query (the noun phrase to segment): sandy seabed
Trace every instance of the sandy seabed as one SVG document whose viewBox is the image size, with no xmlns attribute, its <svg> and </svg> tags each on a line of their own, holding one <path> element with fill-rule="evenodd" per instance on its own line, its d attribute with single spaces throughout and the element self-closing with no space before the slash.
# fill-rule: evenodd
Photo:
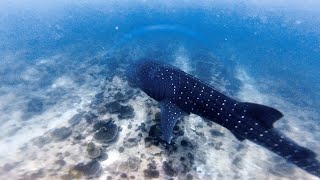
<svg viewBox="0 0 320 180">
<path fill-rule="evenodd" d="M 173 142 L 169 145 L 162 139 L 159 125 L 160 121 L 160 111 L 157 103 L 138 89 L 130 87 L 121 72 L 102 80 L 92 80 L 92 84 L 79 86 L 74 79 L 67 76 L 58 77 L 50 87 L 39 96 L 21 101 L 14 101 L 18 98 L 14 92 L 8 93 L 1 96 L 1 111 L 3 112 L 0 139 L 1 144 L 0 179 L 159 179 L 304 179 L 315 179 L 314 177 L 290 164 L 268 151 L 248 141 L 240 142 L 227 130 L 212 122 L 192 114 L 179 121 L 174 130 Z M 253 97 L 246 100 L 262 103 L 268 103 L 263 100 L 272 98 L 258 93 L 250 79 L 243 71 L 239 71 L 239 77 L 243 82 L 243 87 L 239 93 L 239 97 Z M 45 95 L 53 92 L 58 100 L 53 103 Z M 30 79 L 35 72 L 28 70 L 26 77 Z M 299 129 L 295 129 L 287 134 L 290 136 Z M 279 101 L 277 105 L 281 108 L 283 102 Z M 288 120 L 284 120 L 281 126 L 285 126 Z M 302 137 L 292 137 L 296 140 L 301 140 Z M 298 124 L 290 123 L 294 127 L 298 127 Z M 9 107 L 7 102 L 14 102 Z M 63 95 L 59 96 L 60 90 Z"/>
</svg>

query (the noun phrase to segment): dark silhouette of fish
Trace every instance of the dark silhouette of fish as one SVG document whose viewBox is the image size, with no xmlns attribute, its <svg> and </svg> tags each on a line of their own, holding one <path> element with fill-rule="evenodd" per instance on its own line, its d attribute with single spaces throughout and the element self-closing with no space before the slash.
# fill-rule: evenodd
<svg viewBox="0 0 320 180">
<path fill-rule="evenodd" d="M 193 113 L 219 124 L 231 131 L 236 138 L 241 141 L 246 139 L 266 148 L 275 153 L 308 172 L 320 178 L 320 163 L 316 158 L 316 154 L 312 151 L 297 144 L 273 128 L 273 123 L 284 116 L 283 114 L 274 108 L 258 104 L 237 101 L 219 92 L 209 85 L 177 68 L 157 61 L 143 60 L 128 67 L 126 74 L 129 81 L 139 87 L 147 94 L 154 99 L 160 102 L 161 112 L 161 128 L 165 140 L 170 143 L 172 136 L 172 132 L 176 122 L 182 115 Z"/>
</svg>

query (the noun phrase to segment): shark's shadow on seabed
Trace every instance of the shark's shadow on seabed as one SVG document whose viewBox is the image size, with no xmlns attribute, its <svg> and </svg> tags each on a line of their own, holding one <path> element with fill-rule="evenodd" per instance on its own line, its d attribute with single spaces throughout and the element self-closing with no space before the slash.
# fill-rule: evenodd
<svg viewBox="0 0 320 180">
<path fill-rule="evenodd" d="M 270 107 L 258 104 L 237 101 L 221 93 L 211 86 L 177 68 L 159 61 L 149 60 L 142 60 L 130 65 L 127 69 L 126 74 L 128 81 L 138 87 L 151 97 L 160 103 L 161 111 L 161 128 L 164 138 L 167 143 L 171 143 L 172 133 L 173 129 L 177 121 L 181 116 L 192 113 L 208 119 L 223 126 L 233 133 L 238 140 L 242 141 L 246 139 L 266 148 L 284 158 L 304 170 L 320 178 L 320 163 L 316 158 L 316 154 L 312 151 L 299 145 L 273 128 L 273 123 L 284 116 L 282 113 L 275 109 Z"/>
</svg>

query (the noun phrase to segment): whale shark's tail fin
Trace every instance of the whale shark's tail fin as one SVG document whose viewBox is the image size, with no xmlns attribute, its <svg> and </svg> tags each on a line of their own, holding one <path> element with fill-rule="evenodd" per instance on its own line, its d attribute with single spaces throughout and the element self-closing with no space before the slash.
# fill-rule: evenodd
<svg viewBox="0 0 320 180">
<path fill-rule="evenodd" d="M 316 157 L 316 153 L 311 150 L 306 148 L 299 145 L 289 138 L 279 132 L 275 129 L 273 129 L 273 123 L 283 117 L 282 113 L 275 109 L 270 107 L 258 104 L 244 102 L 242 103 L 238 103 L 236 109 L 237 112 L 243 114 L 244 112 L 244 116 L 248 117 L 255 121 L 259 127 L 259 131 L 252 133 L 248 139 L 256 143 L 261 145 L 289 161 L 304 170 L 320 178 L 320 163 Z M 234 133 L 236 137 L 240 140 L 245 139 L 235 133 Z"/>
<path fill-rule="evenodd" d="M 274 129 L 270 129 L 268 134 L 265 134 L 264 139 L 260 138 L 258 144 L 262 145 L 263 146 L 289 161 L 290 162 L 310 173 L 318 177 L 320 177 L 320 163 L 317 159 L 316 157 L 316 153 L 311 150 L 301 146 L 296 143 L 292 140 Z"/>
<path fill-rule="evenodd" d="M 273 127 L 273 123 L 279 119 L 283 117 L 283 114 L 279 111 L 271 107 L 266 106 L 264 105 L 251 103 L 247 102 L 242 102 L 244 103 L 239 103 L 239 105 L 237 107 L 237 111 L 240 112 L 244 112 L 246 116 L 248 116 L 257 121 L 263 126 L 267 129 L 272 129 Z"/>
<path fill-rule="evenodd" d="M 300 151 L 296 153 L 290 157 L 287 158 L 288 160 L 299 167 L 312 174 L 320 178 L 320 163 L 316 158 L 316 154 L 312 151 L 308 149 L 303 147 L 299 147 Z"/>
</svg>

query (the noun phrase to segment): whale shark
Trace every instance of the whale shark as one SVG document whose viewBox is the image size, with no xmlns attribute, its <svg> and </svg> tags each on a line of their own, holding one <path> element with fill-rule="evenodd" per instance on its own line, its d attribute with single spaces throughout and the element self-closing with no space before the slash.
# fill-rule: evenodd
<svg viewBox="0 0 320 180">
<path fill-rule="evenodd" d="M 156 60 L 143 60 L 131 64 L 126 71 L 126 75 L 129 83 L 139 88 L 152 98 L 160 103 L 161 115 L 161 131 L 166 142 L 170 144 L 173 134 L 173 129 L 177 121 L 186 115 L 195 114 L 212 121 L 226 128 L 240 141 L 248 140 L 261 146 L 273 152 L 311 174 L 320 177 L 320 163 L 316 158 L 316 153 L 306 148 L 299 145 L 274 128 L 273 124 L 284 116 L 282 113 L 274 108 L 259 104 L 238 101 L 221 93 L 213 87 L 176 67 L 170 65 Z"/>
</svg>

